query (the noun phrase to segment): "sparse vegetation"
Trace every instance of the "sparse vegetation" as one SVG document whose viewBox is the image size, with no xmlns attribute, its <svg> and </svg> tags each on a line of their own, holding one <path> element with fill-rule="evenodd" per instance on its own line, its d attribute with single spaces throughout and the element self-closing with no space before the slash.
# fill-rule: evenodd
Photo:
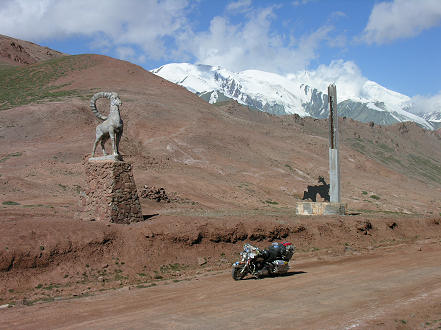
<svg viewBox="0 0 441 330">
<path fill-rule="evenodd" d="M 44 205 L 42 204 L 27 204 L 25 205 L 22 206 L 26 208 L 37 207 L 44 207 Z"/>
<path fill-rule="evenodd" d="M 6 201 L 2 202 L 2 205 L 20 205 L 20 203 L 13 201 Z"/>
<path fill-rule="evenodd" d="M 82 187 L 76 184 L 74 184 L 73 187 L 74 191 L 78 194 L 80 194 L 81 190 L 82 192 Z"/>
<path fill-rule="evenodd" d="M 116 280 L 116 281 L 128 279 L 129 278 L 118 273 L 116 275 L 115 273 L 114 280 Z"/>
<path fill-rule="evenodd" d="M 15 153 L 11 153 L 0 159 L 0 163 L 4 162 L 9 159 L 13 157 L 18 157 L 22 156 L 23 153 L 21 152 L 13 152 Z M 1 107 L 0 105 L 0 109 L 1 111 Z"/>
<path fill-rule="evenodd" d="M 157 284 L 155 283 L 152 283 L 148 284 L 140 284 L 135 287 L 137 288 L 147 288 L 157 286 Z"/>
<path fill-rule="evenodd" d="M 365 154 L 366 152 L 366 148 L 364 144 L 362 139 L 354 139 L 351 141 L 351 145 L 353 149 L 361 153 L 361 154 Z"/>
<path fill-rule="evenodd" d="M 165 274 L 168 273 L 173 272 L 177 272 L 185 269 L 187 266 L 182 264 L 176 263 L 174 264 L 162 265 L 160 268 L 160 272 Z"/>
<path fill-rule="evenodd" d="M 45 287 L 43 287 L 43 290 L 45 290 L 49 291 L 55 288 L 58 288 L 62 286 L 58 284 L 51 284 Z"/>
<path fill-rule="evenodd" d="M 86 55 L 78 55 L 74 56 L 66 56 L 53 59 L 29 66 L 5 66 L 0 67 L 0 98 L 2 102 L 0 105 L 0 110 L 7 109 L 31 103 L 53 101 L 62 99 L 66 97 L 79 96 L 84 93 L 80 91 L 72 89 L 68 89 L 69 83 L 64 84 L 54 85 L 55 81 L 70 72 L 86 69 L 94 64 Z"/>
<path fill-rule="evenodd" d="M 407 153 L 407 150 L 403 150 L 397 151 L 398 141 L 390 137 L 386 140 L 385 137 L 378 138 L 373 141 L 357 136 L 358 137 L 348 138 L 347 142 L 349 143 L 354 150 L 390 167 L 407 176 L 412 176 L 427 181 L 429 180 L 437 183 L 441 183 L 441 163 L 436 157 L 434 158 L 426 154 Z M 409 143 L 418 150 L 422 147 L 416 142 L 414 141 Z"/>
<path fill-rule="evenodd" d="M 380 200 L 380 197 L 374 194 L 369 197 L 376 200 Z"/>
<path fill-rule="evenodd" d="M 411 169 L 416 173 L 434 182 L 441 183 L 441 165 L 440 163 L 425 157 L 413 154 L 410 154 L 408 157 L 410 164 Z"/>
<path fill-rule="evenodd" d="M 58 184 L 59 187 L 64 191 L 66 191 L 68 187 L 67 186 L 62 184 Z"/>
<path fill-rule="evenodd" d="M 377 147 L 386 152 L 394 152 L 394 148 L 391 147 L 383 143 L 381 143 L 377 145 Z"/>
</svg>

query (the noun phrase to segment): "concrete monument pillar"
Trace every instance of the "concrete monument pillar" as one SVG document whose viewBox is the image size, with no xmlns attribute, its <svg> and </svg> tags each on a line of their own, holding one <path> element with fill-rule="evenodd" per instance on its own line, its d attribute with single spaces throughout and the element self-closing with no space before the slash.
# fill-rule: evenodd
<svg viewBox="0 0 441 330">
<path fill-rule="evenodd" d="M 332 83 L 328 88 L 329 119 L 329 165 L 330 185 L 330 189 L 329 194 L 331 203 L 341 203 L 340 184 L 340 172 L 339 155 L 338 122 L 337 101 L 337 97 L 336 86 Z"/>
<path fill-rule="evenodd" d="M 337 94 L 335 85 L 331 84 L 328 88 L 329 120 L 329 173 L 330 177 L 329 192 L 329 202 L 301 202 L 297 203 L 296 214 L 303 215 L 344 215 L 346 211 L 346 205 L 341 203 L 340 180 L 339 147 L 338 119 L 337 106 Z"/>
</svg>

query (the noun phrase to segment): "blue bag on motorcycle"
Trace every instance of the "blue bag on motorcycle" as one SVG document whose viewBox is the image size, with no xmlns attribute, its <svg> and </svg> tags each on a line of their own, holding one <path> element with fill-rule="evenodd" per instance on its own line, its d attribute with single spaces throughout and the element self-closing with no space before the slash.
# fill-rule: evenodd
<svg viewBox="0 0 441 330">
<path fill-rule="evenodd" d="M 274 242 L 267 248 L 268 254 L 268 260 L 270 260 L 271 261 L 280 259 L 283 260 L 286 253 L 286 249 L 284 245 L 280 243 Z"/>
</svg>

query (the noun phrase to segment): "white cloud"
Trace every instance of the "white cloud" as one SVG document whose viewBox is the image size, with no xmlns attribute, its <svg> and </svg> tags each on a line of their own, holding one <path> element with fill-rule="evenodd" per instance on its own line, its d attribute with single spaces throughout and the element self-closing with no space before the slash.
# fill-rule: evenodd
<svg viewBox="0 0 441 330">
<path fill-rule="evenodd" d="M 129 60 L 133 58 L 136 54 L 134 49 L 130 47 L 118 47 L 116 50 L 119 58 L 125 60 Z"/>
<path fill-rule="evenodd" d="M 441 112 L 441 90 L 438 94 L 431 96 L 424 96 L 418 95 L 412 98 L 412 102 L 411 100 L 412 106 L 411 111 L 415 113 L 419 113 L 424 112 L 422 113 L 435 112 Z"/>
<path fill-rule="evenodd" d="M 404 38 L 416 36 L 424 30 L 441 24 L 441 0 L 395 0 L 391 2 L 382 2 L 375 5 L 372 11 L 367 25 L 364 30 L 362 39 L 369 44 L 375 43 L 380 44 L 388 43 L 400 38 Z"/>
<path fill-rule="evenodd" d="M 301 36 L 279 34 L 273 25 L 277 19 L 276 12 L 282 5 L 275 5 L 265 8 L 255 9 L 251 0 L 237 0 L 229 3 L 223 16 L 214 17 L 211 21 L 209 29 L 201 32 L 193 30 L 192 15 L 196 2 L 188 0 L 96 0 L 92 3 L 88 0 L 4 0 L 0 9 L 0 33 L 40 43 L 47 39 L 77 36 L 86 37 L 92 52 L 100 52 L 137 62 L 153 59 L 187 61 L 223 66 L 232 70 L 257 69 L 285 74 L 307 68 L 313 59 L 318 58 L 318 51 L 324 41 L 331 42 L 329 36 L 334 27 L 328 22 L 311 33 Z M 241 22 L 235 24 L 238 12 L 242 17 Z M 346 41 L 342 39 L 336 46 L 340 46 Z"/>
<path fill-rule="evenodd" d="M 295 74 L 290 74 L 286 77 L 295 81 L 303 81 L 308 85 L 313 86 L 323 92 L 327 93 L 327 88 L 330 83 L 335 83 L 338 87 L 338 91 L 337 96 L 338 100 L 342 101 L 346 99 L 356 97 L 361 98 L 365 97 L 363 88 L 368 79 L 362 75 L 361 71 L 355 63 L 351 61 L 336 60 L 331 62 L 330 65 L 320 65 L 316 70 L 310 71 L 302 71 Z"/>
<path fill-rule="evenodd" d="M 305 5 L 311 2 L 314 2 L 318 0 L 296 0 L 292 2 L 292 5 L 295 6 Z"/>
<path fill-rule="evenodd" d="M 251 0 L 237 0 L 239 1 L 235 1 L 228 4 L 226 8 L 229 11 L 236 11 L 241 12 L 249 10 L 251 5 Z"/>
<path fill-rule="evenodd" d="M 274 7 L 251 10 L 241 24 L 234 24 L 226 17 L 217 16 L 212 19 L 209 30 L 204 32 L 182 36 L 180 41 L 181 51 L 185 51 L 193 55 L 198 63 L 214 65 L 219 65 L 234 71 L 240 71 L 246 69 L 258 69 L 266 71 L 279 73 L 294 72 L 308 66 L 311 60 L 317 57 L 317 51 L 322 41 L 327 39 L 332 27 L 328 26 L 321 27 L 309 35 L 304 36 L 295 41 L 293 36 L 285 38 L 273 31 L 271 27 L 271 22 L 277 18 L 274 12 Z"/>
<path fill-rule="evenodd" d="M 38 41 L 50 38 L 61 38 L 79 35 L 83 35 L 97 39 L 103 39 L 112 46 L 123 47 L 132 44 L 139 46 L 144 50 L 145 54 L 152 58 L 166 57 L 166 48 L 164 44 L 164 37 L 172 37 L 175 33 L 188 29 L 186 10 L 189 5 L 189 0 L 167 0 L 163 1 L 155 0 L 132 0 L 128 1 L 110 0 L 96 0 L 92 2 L 87 0 L 9 0 L 0 6 L 0 30 L 2 34 L 28 40 Z M 98 40 L 92 44 L 99 44 Z"/>
</svg>

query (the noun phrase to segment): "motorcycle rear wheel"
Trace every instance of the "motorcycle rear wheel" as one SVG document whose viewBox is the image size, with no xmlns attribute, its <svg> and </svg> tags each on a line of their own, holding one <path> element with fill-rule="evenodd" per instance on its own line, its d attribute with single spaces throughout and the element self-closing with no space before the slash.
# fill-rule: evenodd
<svg viewBox="0 0 441 330">
<path fill-rule="evenodd" d="M 232 270 L 232 276 L 235 281 L 240 280 L 244 278 L 247 274 L 248 273 L 246 269 L 246 265 L 245 265 L 241 267 L 233 267 Z"/>
</svg>

